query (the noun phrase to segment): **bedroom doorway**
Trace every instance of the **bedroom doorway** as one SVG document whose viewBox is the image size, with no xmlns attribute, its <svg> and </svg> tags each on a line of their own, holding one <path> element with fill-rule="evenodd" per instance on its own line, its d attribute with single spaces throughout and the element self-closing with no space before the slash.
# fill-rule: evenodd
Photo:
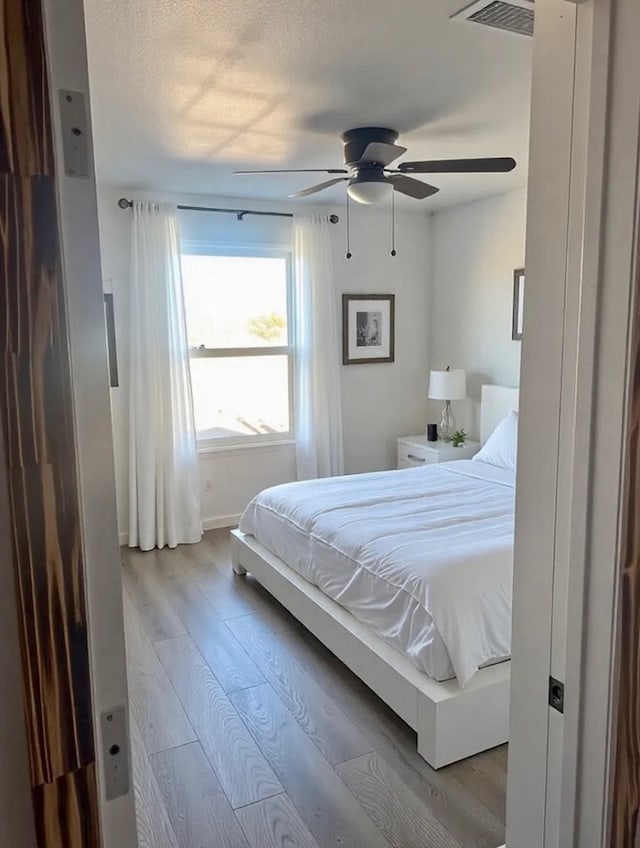
<svg viewBox="0 0 640 848">
<path fill-rule="evenodd" d="M 562 530 L 587 532 L 583 495 L 599 481 L 604 517 L 589 539 L 607 562 L 619 554 L 614 532 L 621 470 L 601 467 L 597 448 L 591 478 L 580 477 L 582 450 L 592 446 L 593 432 L 622 446 L 622 412 L 627 384 L 627 315 L 636 195 L 625 174 L 635 173 L 638 151 L 636 98 L 623 84 L 605 96 L 612 79 L 633 79 L 637 13 L 626 0 L 616 3 L 617 18 L 609 31 L 610 15 L 594 16 L 593 4 L 538 0 L 543 54 L 538 66 L 538 147 L 531 152 L 536 193 L 530 202 L 527 280 L 540 280 L 527 305 L 523 401 L 525 475 L 536 484 L 523 492 L 518 523 L 530 557 L 541 551 L 533 532 L 554 523 L 556 548 L 531 563 L 521 560 L 516 655 L 528 663 L 515 672 L 507 840 L 508 845 L 600 845 L 606 818 L 604 778 L 609 727 L 606 718 L 596 709 L 580 712 L 604 672 L 611 675 L 611 626 L 589 606 L 574 608 L 584 589 L 579 540 Z M 480 822 L 488 811 L 499 820 L 506 763 L 504 748 L 451 768 L 452 782 L 408 756 L 404 732 L 382 703 L 356 695 L 357 683 L 251 579 L 231 577 L 226 534 L 210 530 L 199 547 L 153 554 L 153 567 L 141 570 L 135 552 L 128 554 L 125 570 L 131 670 L 153 688 L 142 693 L 129 683 L 138 711 L 159 710 L 146 731 L 166 734 L 171 744 L 133 734 L 134 775 L 145 828 L 136 834 L 131 791 L 116 801 L 99 803 L 104 845 L 186 845 L 200 834 L 225 831 L 231 840 L 263 846 L 265 833 L 278 838 L 280 821 L 286 820 L 300 845 L 322 843 L 321 829 L 312 832 L 298 808 L 316 801 L 299 771 L 289 774 L 291 792 L 303 792 L 296 803 L 282 789 L 282 740 L 288 744 L 287 766 L 299 757 L 310 773 L 320 761 L 328 788 L 337 776 L 363 812 L 352 826 L 366 844 L 407 843 L 409 838 L 446 842 L 441 828 L 452 798 L 446 838 L 465 845 L 469 828 L 487 827 L 487 841 L 501 836 Z M 121 632 L 120 578 L 109 569 L 108 555 L 116 541 L 110 449 L 98 454 L 96 433 L 104 433 L 106 391 L 94 395 L 97 370 L 106 371 L 103 353 L 90 343 L 102 335 L 102 303 L 83 283 L 96 274 L 96 253 L 88 262 L 84 246 L 97 244 L 94 183 L 60 177 L 60 207 L 67 279 L 80 481 L 83 501 L 95 722 L 126 699 Z M 68 2 L 46 10 L 53 89 L 87 92 L 83 33 L 77 30 L 70 52 Z M 248 786 L 231 775 L 226 792 L 211 767 L 223 740 L 212 738 L 206 716 L 214 703 L 245 750 L 265 797 L 242 804 Z M 600 393 L 593 394 L 594 373 L 582 374 L 561 345 L 593 343 L 595 295 L 602 262 L 609 274 L 601 295 L 610 310 L 598 318 L 601 348 L 591 348 L 598 367 L 614 364 L 615 378 L 600 381 Z M 547 710 L 549 670 L 568 686 L 564 720 L 571 716 L 576 736 L 563 735 L 561 714 Z M 315 759 L 322 740 L 311 738 L 323 721 L 340 745 L 357 746 Z M 562 406 L 553 368 L 559 363 L 562 381 L 578 371 L 570 403 Z M 224 628 L 211 640 L 211 616 L 204 622 L 202 610 L 216 605 Z M 604 638 L 595 650 L 591 638 L 582 644 L 582 614 Z M 613 574 L 596 573 L 605 583 L 611 610 L 616 589 Z M 602 185 L 612 185 L 601 240 Z M 194 833 L 179 830 L 195 797 Z M 605 149 L 601 126 L 617 132 L 613 150 Z M 429 791 L 440 811 L 413 804 Z M 173 779 L 183 757 L 190 786 Z M 372 741 L 359 725 L 377 729 L 377 747 L 364 751 Z M 550 166 L 544 155 L 552 137 L 558 161 Z M 592 62 L 592 52 L 605 56 L 611 44 L 612 64 Z M 458 799 L 473 812 L 469 821 L 459 819 Z M 319 711 L 310 718 L 296 695 L 306 687 L 302 700 Z M 540 612 L 546 610 L 548 629 L 540 641 Z M 98 731 L 98 766 L 108 762 Z M 550 450 L 548 434 L 554 427 L 557 450 Z M 560 303 L 560 315 L 549 313 L 549 302 Z M 536 627 L 531 619 L 531 598 L 536 598 Z M 288 691 L 292 708 L 279 713 Z M 559 450 L 567 439 L 575 441 L 574 450 Z M 546 385 L 536 379 L 545 362 Z M 553 510 L 544 496 L 555 491 Z M 388 822 L 399 809 L 410 814 Z M 558 215 L 566 239 L 558 239 Z"/>
</svg>

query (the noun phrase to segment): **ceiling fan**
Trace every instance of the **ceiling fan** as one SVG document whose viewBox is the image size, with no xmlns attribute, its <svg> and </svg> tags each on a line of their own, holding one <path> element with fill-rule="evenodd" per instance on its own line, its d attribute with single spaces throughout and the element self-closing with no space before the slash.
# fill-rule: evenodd
<svg viewBox="0 0 640 848">
<path fill-rule="evenodd" d="M 505 173 L 515 169 L 516 163 L 512 157 L 504 157 L 402 162 L 394 169 L 387 167 L 406 152 L 407 148 L 397 144 L 398 134 L 395 130 L 373 127 L 350 129 L 342 134 L 345 168 L 235 171 L 235 175 L 286 173 L 324 173 L 338 176 L 293 194 L 288 197 L 302 197 L 319 192 L 341 182 L 347 182 L 347 192 L 352 199 L 360 203 L 369 204 L 381 201 L 395 191 L 420 200 L 428 198 L 438 192 L 439 188 L 416 179 L 406 174 L 466 173 Z"/>
</svg>

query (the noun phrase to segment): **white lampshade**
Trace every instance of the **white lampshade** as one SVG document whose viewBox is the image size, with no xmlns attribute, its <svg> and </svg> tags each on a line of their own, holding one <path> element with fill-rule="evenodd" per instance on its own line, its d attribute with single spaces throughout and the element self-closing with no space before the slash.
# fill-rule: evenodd
<svg viewBox="0 0 640 848">
<path fill-rule="evenodd" d="M 428 391 L 428 397 L 432 399 L 441 400 L 458 400 L 463 399 L 467 396 L 466 387 L 466 375 L 464 370 L 460 369 L 438 371 L 434 370 L 430 371 Z"/>
<path fill-rule="evenodd" d="M 371 204 L 380 202 L 386 199 L 390 195 L 393 190 L 393 185 L 389 182 L 378 180 L 366 180 L 352 183 L 348 185 L 347 190 L 350 197 L 357 202 L 364 204 Z"/>
</svg>

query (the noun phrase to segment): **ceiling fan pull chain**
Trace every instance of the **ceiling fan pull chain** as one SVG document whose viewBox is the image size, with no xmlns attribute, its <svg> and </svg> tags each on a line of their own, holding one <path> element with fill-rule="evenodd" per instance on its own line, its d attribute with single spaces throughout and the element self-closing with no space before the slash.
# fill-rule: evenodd
<svg viewBox="0 0 640 848">
<path fill-rule="evenodd" d="M 346 200 L 346 230 L 347 246 L 346 259 L 352 259 L 352 254 L 350 248 L 350 203 L 349 196 L 347 193 Z"/>
<path fill-rule="evenodd" d="M 395 190 L 392 194 L 392 247 L 390 253 L 392 257 L 396 257 L 395 240 Z"/>
</svg>

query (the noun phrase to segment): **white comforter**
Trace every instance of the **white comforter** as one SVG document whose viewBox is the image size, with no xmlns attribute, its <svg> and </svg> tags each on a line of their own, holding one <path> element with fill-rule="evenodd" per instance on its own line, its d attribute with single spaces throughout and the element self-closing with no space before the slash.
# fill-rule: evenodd
<svg viewBox="0 0 640 848">
<path fill-rule="evenodd" d="M 248 533 L 411 660 L 419 668 L 437 679 L 446 679 L 448 661 L 462 687 L 480 667 L 510 655 L 514 497 L 514 473 L 481 462 L 459 461 L 425 467 L 286 484 L 266 490 L 253 499 L 242 517 L 239 529 Z M 434 644 L 441 640 L 448 655 L 433 672 Z"/>
</svg>

